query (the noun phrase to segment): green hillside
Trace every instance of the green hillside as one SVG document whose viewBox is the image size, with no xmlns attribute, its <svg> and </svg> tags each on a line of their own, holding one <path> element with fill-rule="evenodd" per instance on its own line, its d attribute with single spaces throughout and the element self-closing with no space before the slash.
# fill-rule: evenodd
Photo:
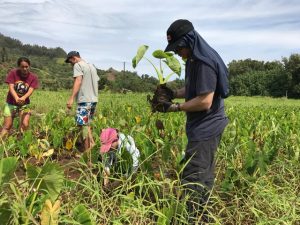
<svg viewBox="0 0 300 225">
<path fill-rule="evenodd" d="M 3 85 L 8 71 L 16 66 L 17 57 L 24 56 L 28 57 L 31 61 L 31 70 L 38 75 L 41 89 L 50 90 L 71 89 L 73 83 L 71 66 L 63 62 L 67 54 L 61 47 L 53 48 L 48 48 L 43 46 L 24 44 L 19 40 L 0 34 L 0 76 L 1 82 Z M 121 92 L 129 90 L 135 92 L 146 92 L 153 91 L 158 83 L 157 79 L 146 74 L 141 76 L 134 72 L 126 71 L 118 71 L 111 68 L 108 70 L 102 70 L 98 68 L 98 73 L 100 77 L 99 89 L 105 89 L 117 92 Z M 179 80 L 174 84 L 179 86 L 183 82 Z"/>
<path fill-rule="evenodd" d="M 0 57 L 1 62 L 0 67 L 0 77 L 3 84 L 8 71 L 16 66 L 17 57 L 24 56 L 28 57 L 31 61 L 31 70 L 38 75 L 40 82 L 40 89 L 46 89 L 53 90 L 55 89 L 70 88 L 72 84 L 72 81 L 70 65 L 65 64 L 63 60 L 66 56 L 66 52 L 61 48 L 48 48 L 43 46 L 33 45 L 24 44 L 20 41 L 0 34 Z"/>
</svg>

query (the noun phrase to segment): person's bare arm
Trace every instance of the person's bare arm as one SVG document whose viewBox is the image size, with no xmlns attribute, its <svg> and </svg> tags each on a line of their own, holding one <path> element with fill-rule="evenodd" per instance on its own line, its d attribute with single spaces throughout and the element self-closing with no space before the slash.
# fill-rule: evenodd
<svg viewBox="0 0 300 225">
<path fill-rule="evenodd" d="M 25 102 L 26 98 L 29 98 L 33 92 L 34 90 L 34 88 L 30 87 L 25 95 L 24 95 L 18 99 L 17 103 L 21 105 L 23 105 Z"/>
<path fill-rule="evenodd" d="M 182 103 L 180 103 L 180 107 L 179 105 L 181 111 L 189 112 L 204 111 L 209 110 L 211 107 L 213 99 L 214 93 L 215 92 L 209 92 L 211 93 L 204 94 L 196 97 L 186 102 Z"/>
<path fill-rule="evenodd" d="M 13 97 L 16 101 L 17 102 L 19 98 L 19 97 L 16 92 L 14 88 L 14 84 L 9 84 L 9 91 Z"/>
<path fill-rule="evenodd" d="M 71 109 L 74 101 L 74 99 L 78 93 L 82 82 L 82 77 L 84 76 L 78 76 L 74 78 L 74 82 L 73 86 L 72 93 L 67 103 L 67 108 Z"/>
<path fill-rule="evenodd" d="M 21 97 L 25 99 L 29 97 L 30 97 L 34 90 L 34 88 L 30 87 L 29 88 L 29 89 L 25 95 Z"/>
</svg>

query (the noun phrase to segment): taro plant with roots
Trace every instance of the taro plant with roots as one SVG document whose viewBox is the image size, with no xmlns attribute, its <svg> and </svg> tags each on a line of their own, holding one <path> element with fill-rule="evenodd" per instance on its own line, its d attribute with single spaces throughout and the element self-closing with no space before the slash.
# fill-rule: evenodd
<svg viewBox="0 0 300 225">
<path fill-rule="evenodd" d="M 158 67 L 153 64 L 153 62 L 144 56 L 149 47 L 149 46 L 145 45 L 141 45 L 138 49 L 136 56 L 132 59 L 132 64 L 133 68 L 137 68 L 136 67 L 142 58 L 146 60 L 152 65 L 156 72 L 157 77 L 159 81 L 159 84 L 165 84 L 169 80 L 172 75 L 177 74 L 180 78 L 181 70 L 181 65 L 178 59 L 174 57 L 174 54 L 170 52 L 165 52 L 161 50 L 155 50 L 152 54 L 152 56 L 158 59 L 160 63 Z M 161 62 L 162 60 L 168 67 L 172 72 L 167 75 L 164 78 L 164 69 Z"/>
<path fill-rule="evenodd" d="M 153 57 L 159 59 L 159 67 L 156 67 L 153 62 L 144 56 L 149 47 L 146 45 L 141 45 L 138 49 L 136 56 L 132 60 L 132 65 L 135 69 L 141 59 L 145 59 L 152 65 L 156 72 L 157 77 L 159 81 L 159 84 L 152 98 L 148 94 L 147 99 L 150 104 L 153 112 L 159 111 L 159 107 L 161 107 L 162 102 L 172 102 L 173 97 L 170 97 L 173 95 L 171 90 L 167 88 L 166 84 L 173 74 L 177 74 L 179 77 L 181 73 L 181 65 L 177 58 L 175 58 L 173 53 L 169 52 L 165 52 L 161 50 L 155 50 L 152 54 Z M 168 75 L 164 76 L 164 68 L 162 62 L 167 65 L 167 67 L 172 71 Z M 164 90 L 162 95 L 161 90 Z"/>
</svg>

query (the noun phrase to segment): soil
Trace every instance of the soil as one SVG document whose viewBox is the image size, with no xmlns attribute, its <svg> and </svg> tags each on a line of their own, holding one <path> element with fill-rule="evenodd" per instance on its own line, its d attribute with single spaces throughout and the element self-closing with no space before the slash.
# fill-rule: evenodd
<svg viewBox="0 0 300 225">
<path fill-rule="evenodd" d="M 79 168 L 84 166 L 79 162 L 79 158 L 74 156 L 67 155 L 63 155 L 58 158 L 56 158 L 51 162 L 55 162 L 57 163 L 63 168 L 64 172 L 65 178 L 73 180 L 78 180 L 82 174 L 79 169 Z M 18 166 L 15 172 L 15 174 L 18 178 L 22 180 L 25 179 L 26 175 L 26 170 L 24 164 L 29 163 L 32 165 L 37 166 L 41 166 L 45 163 L 45 159 L 41 159 L 40 161 L 34 157 L 29 157 L 26 161 L 22 162 L 19 162 Z"/>
<path fill-rule="evenodd" d="M 152 97 L 149 95 L 147 96 L 147 100 L 150 104 L 152 109 L 152 112 L 161 112 L 163 111 L 162 108 L 163 107 L 162 102 L 172 102 L 172 99 L 169 92 L 169 89 L 166 89 L 166 84 L 161 84 L 159 85 L 158 85 L 156 90 L 155 91 L 154 95 Z"/>
<path fill-rule="evenodd" d="M 62 152 L 55 153 L 51 156 L 50 161 L 56 163 L 60 165 L 64 171 L 64 175 L 66 179 L 72 180 L 74 181 L 79 180 L 82 175 L 82 171 L 79 169 L 85 170 L 90 167 L 95 175 L 98 175 L 100 172 L 97 166 L 94 166 L 94 168 L 91 168 L 92 166 L 85 165 L 82 161 L 82 155 L 84 154 L 79 151 L 68 152 L 66 151 L 60 151 Z M 42 158 L 39 160 L 34 157 L 28 157 L 30 158 L 23 159 L 19 161 L 18 166 L 15 172 L 16 177 L 20 180 L 26 180 L 26 172 L 25 165 L 29 163 L 30 164 L 36 166 L 43 166 L 46 161 L 49 161 L 49 158 Z M 174 170 L 168 169 L 165 170 L 163 175 L 161 176 L 160 166 L 160 162 L 159 158 L 155 159 L 155 157 L 151 164 L 154 177 L 157 180 L 161 180 L 165 178 L 176 179 L 176 174 Z M 118 182 L 111 182 L 109 187 L 105 188 L 107 193 L 108 191 L 118 188 L 122 183 Z"/>
</svg>

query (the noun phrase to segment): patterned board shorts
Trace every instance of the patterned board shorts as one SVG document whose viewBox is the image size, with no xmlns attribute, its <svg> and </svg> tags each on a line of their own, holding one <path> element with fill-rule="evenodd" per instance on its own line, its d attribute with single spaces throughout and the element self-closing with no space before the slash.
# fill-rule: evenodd
<svg viewBox="0 0 300 225">
<path fill-rule="evenodd" d="M 76 116 L 76 121 L 77 125 L 81 126 L 85 125 L 89 125 L 91 121 L 92 121 L 94 116 L 97 103 L 98 102 L 89 102 L 85 103 L 78 103 L 77 107 Z"/>
<path fill-rule="evenodd" d="M 4 112 L 3 113 L 4 117 L 14 117 L 18 116 L 19 113 L 23 113 L 24 115 L 24 113 L 29 114 L 31 113 L 31 108 L 30 110 L 29 104 L 24 105 L 20 106 L 13 105 L 6 103 L 4 108 Z"/>
</svg>

